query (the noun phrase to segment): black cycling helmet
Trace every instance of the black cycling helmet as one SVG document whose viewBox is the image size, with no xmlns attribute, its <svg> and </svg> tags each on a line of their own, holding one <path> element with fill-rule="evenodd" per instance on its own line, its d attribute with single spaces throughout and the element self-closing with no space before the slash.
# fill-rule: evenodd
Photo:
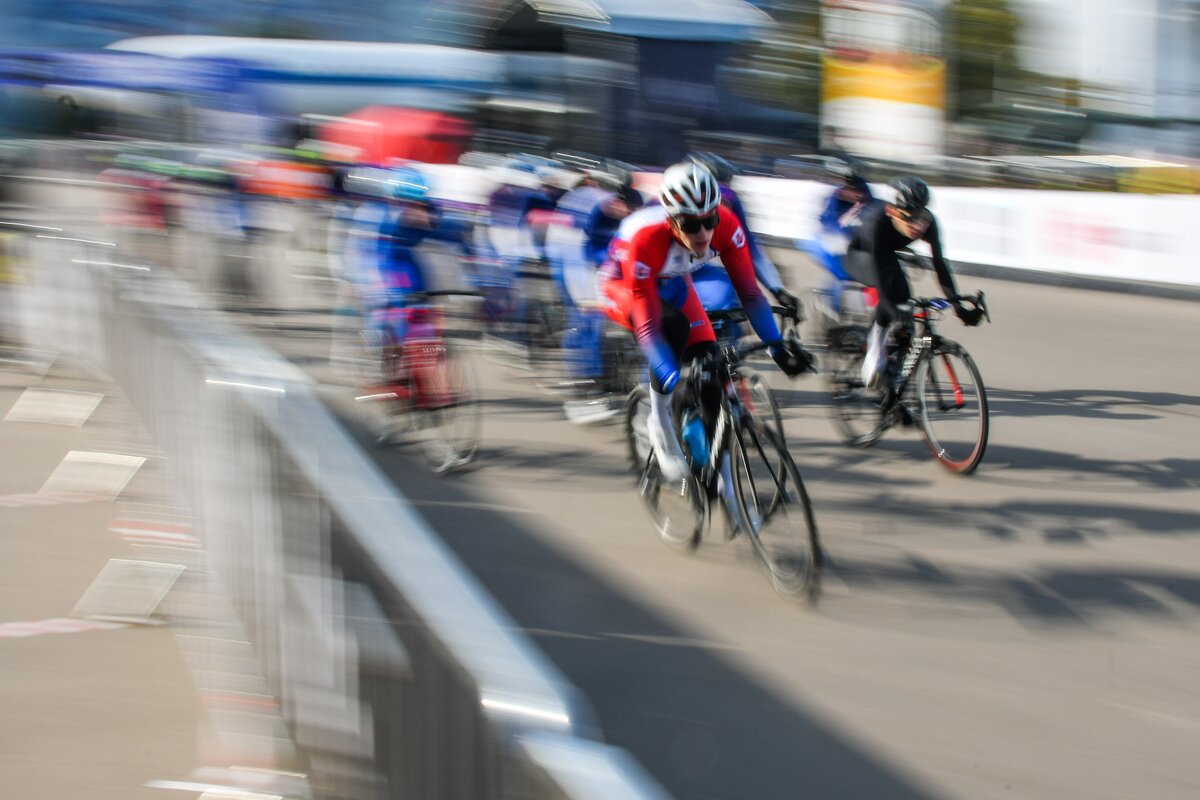
<svg viewBox="0 0 1200 800">
<path fill-rule="evenodd" d="M 728 184 L 737 173 L 737 169 L 726 159 L 710 151 L 696 151 L 688 154 L 687 158 L 707 168 L 713 175 L 719 183 Z"/>
<path fill-rule="evenodd" d="M 920 178 L 913 176 L 904 176 L 894 179 L 890 184 L 891 188 L 895 190 L 895 197 L 892 202 L 896 207 L 909 212 L 917 212 L 926 208 L 930 199 L 930 191 L 928 185 Z"/>
</svg>

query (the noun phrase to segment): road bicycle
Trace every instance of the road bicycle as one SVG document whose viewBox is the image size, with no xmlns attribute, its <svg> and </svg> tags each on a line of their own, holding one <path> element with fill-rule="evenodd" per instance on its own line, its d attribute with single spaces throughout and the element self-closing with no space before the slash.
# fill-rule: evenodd
<svg viewBox="0 0 1200 800">
<path fill-rule="evenodd" d="M 811 600 L 816 598 L 824 556 L 809 495 L 779 427 L 769 414 L 756 413 L 753 395 L 740 389 L 745 377 L 744 360 L 767 347 L 758 342 L 748 345 L 726 345 L 686 365 L 674 396 L 673 420 L 691 466 L 691 473 L 679 482 L 667 482 L 659 467 L 658 455 L 650 445 L 646 426 L 650 412 L 648 388 L 640 385 L 627 397 L 625 422 L 628 456 L 638 480 L 639 493 L 661 538 L 669 545 L 684 550 L 695 550 L 709 524 L 714 500 L 725 508 L 728 539 L 745 536 L 778 592 Z M 733 486 L 733 506 L 722 499 L 722 462 L 728 457 Z M 711 317 L 745 319 L 743 311 L 710 312 Z"/>
<path fill-rule="evenodd" d="M 971 474 L 984 457 L 989 435 L 989 411 L 984 383 L 977 365 L 963 346 L 936 333 L 936 323 L 953 304 L 940 298 L 919 298 L 899 306 L 903 318 L 894 325 L 889 341 L 888 365 L 879 390 L 869 390 L 862 384 L 861 369 L 867 347 L 868 329 L 861 325 L 833 325 L 827 332 L 826 344 L 829 397 L 834 424 L 849 445 L 866 448 L 876 443 L 891 427 L 918 425 L 931 454 L 943 467 L 957 474 Z M 980 311 L 983 318 L 991 322 L 984 293 L 950 298 Z"/>
<path fill-rule="evenodd" d="M 402 305 L 392 304 L 387 311 L 403 318 L 404 336 L 398 340 L 391 325 L 364 331 L 358 384 L 362 393 L 354 400 L 381 444 L 393 443 L 404 433 L 416 441 L 433 471 L 441 473 L 467 465 L 473 458 L 478 447 L 480 422 L 477 386 L 472 369 L 460 351 L 445 335 L 445 310 L 428 302 L 437 297 L 455 296 L 478 297 L 478 292 L 454 290 L 425 292 L 410 296 Z"/>
</svg>

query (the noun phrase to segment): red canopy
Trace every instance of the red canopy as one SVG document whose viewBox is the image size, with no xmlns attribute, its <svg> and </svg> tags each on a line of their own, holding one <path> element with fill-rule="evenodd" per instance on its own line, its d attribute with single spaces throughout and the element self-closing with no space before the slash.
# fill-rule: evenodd
<svg viewBox="0 0 1200 800">
<path fill-rule="evenodd" d="M 322 125 L 318 138 L 324 141 L 360 149 L 359 162 L 380 164 L 391 158 L 410 160 L 426 163 L 456 163 L 466 148 L 473 132 L 471 124 L 466 120 L 442 112 L 387 106 L 369 106 Z"/>
</svg>

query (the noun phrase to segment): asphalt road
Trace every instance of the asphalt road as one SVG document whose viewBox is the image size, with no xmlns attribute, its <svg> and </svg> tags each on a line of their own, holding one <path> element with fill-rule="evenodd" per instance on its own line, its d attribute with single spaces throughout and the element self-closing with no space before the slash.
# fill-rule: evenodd
<svg viewBox="0 0 1200 800">
<path fill-rule="evenodd" d="M 527 633 L 594 702 L 608 740 L 629 750 L 679 798 L 909 797 L 1185 798 L 1200 792 L 1194 745 L 1199 728 L 1200 620 L 1200 388 L 1195 303 L 966 278 L 960 288 L 986 290 L 995 322 L 969 331 L 951 320 L 942 331 L 970 348 L 985 377 L 993 410 L 991 441 L 981 469 L 964 479 L 934 465 L 915 430 L 893 430 L 874 448 L 860 452 L 841 445 L 828 419 L 819 379 L 773 380 L 784 402 L 789 442 L 809 486 L 832 563 L 818 608 L 805 611 L 774 594 L 746 548 L 712 536 L 693 557 L 679 554 L 657 541 L 626 472 L 619 425 L 574 426 L 528 376 L 473 351 L 483 387 L 484 435 L 476 466 L 449 479 L 429 475 L 409 447 L 373 448 L 326 363 L 322 332 L 260 318 L 257 330 L 328 386 L 330 402 L 386 471 Z M 793 277 L 801 286 L 817 277 L 798 264 Z"/>
<path fill-rule="evenodd" d="M 1190 798 L 1200 795 L 1195 743 L 1200 732 L 1200 455 L 1200 385 L 1196 303 L 963 277 L 963 290 L 986 289 L 995 322 L 969 331 L 951 321 L 943 330 L 971 350 L 987 382 L 993 414 L 990 448 L 977 474 L 965 479 L 935 466 L 914 430 L 895 430 L 870 451 L 841 446 L 827 417 L 819 380 L 778 381 L 789 439 L 815 503 L 824 542 L 833 560 L 816 609 L 799 608 L 774 594 L 747 550 L 714 537 L 689 557 L 657 541 L 626 474 L 619 426 L 573 426 L 527 376 L 474 353 L 483 388 L 484 437 L 475 467 L 447 478 L 432 477 L 409 447 L 371 448 L 378 462 L 522 628 L 593 702 L 608 741 L 626 748 L 679 798 Z M 243 318 L 255 331 L 325 384 L 330 406 L 371 447 L 353 412 L 351 395 L 327 364 L 326 316 Z M 799 264 L 789 266 L 795 288 L 813 285 L 818 274 Z"/>
</svg>

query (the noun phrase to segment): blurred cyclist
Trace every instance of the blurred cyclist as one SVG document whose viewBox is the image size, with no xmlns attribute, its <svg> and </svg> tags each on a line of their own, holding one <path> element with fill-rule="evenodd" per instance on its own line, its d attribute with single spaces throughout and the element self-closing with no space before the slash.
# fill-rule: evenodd
<svg viewBox="0 0 1200 800">
<path fill-rule="evenodd" d="M 872 389 L 877 387 L 887 362 L 885 342 L 889 327 L 900 317 L 896 306 L 912 299 L 911 288 L 896 251 L 920 239 L 929 245 L 939 283 L 946 297 L 954 303 L 956 314 L 966 326 L 979 324 L 982 312 L 966 308 L 958 300 L 954 279 L 943 256 L 937 220 L 927 207 L 931 196 L 929 188 L 921 178 L 906 176 L 894 180 L 890 185 L 895 193 L 893 201 L 874 205 L 866 210 L 851 240 L 845 263 L 848 273 L 860 282 L 877 289 L 879 296 L 862 371 L 863 384 Z"/>
<path fill-rule="evenodd" d="M 779 305 L 793 312 L 799 312 L 799 300 L 784 288 L 783 282 L 777 267 L 762 249 L 750 228 L 742 202 L 730 185 L 737 171 L 730 162 L 715 153 L 703 151 L 690 153 L 688 159 L 705 167 L 717 180 L 721 194 L 721 203 L 733 212 L 745 235 L 755 274 L 760 282 L 771 291 Z M 715 265 L 708 264 L 691 274 L 697 294 L 706 310 L 726 310 L 738 307 L 737 296 L 726 272 Z"/>
<path fill-rule="evenodd" d="M 429 279 L 416 249 L 427 239 L 442 240 L 458 245 L 463 254 L 470 254 L 469 229 L 466 225 L 444 222 L 440 211 L 430 197 L 426 179 L 417 169 L 405 166 L 386 170 L 372 170 L 366 181 L 375 186 L 376 197 L 362 204 L 354 214 L 348 238 L 350 251 L 347 263 L 366 315 L 368 330 L 378 335 L 389 334 L 394 342 L 402 342 L 407 334 L 408 309 L 420 301 L 417 296 L 429 289 Z"/>
<path fill-rule="evenodd" d="M 544 263 L 545 216 L 552 212 L 561 193 L 560 170 L 552 160 L 536 156 L 521 154 L 512 157 L 490 172 L 497 185 L 488 198 L 486 243 L 492 257 L 476 265 L 475 282 L 485 293 L 484 314 L 492 333 L 517 333 L 523 338 L 521 327 L 525 321 L 526 307 L 521 281 L 522 273 Z"/>
<path fill-rule="evenodd" d="M 597 291 L 597 270 L 606 260 L 611 242 L 622 220 L 644 203 L 642 196 L 633 186 L 633 168 L 615 161 L 595 161 L 584 172 L 580 185 L 565 194 L 557 206 L 554 221 L 547 229 L 546 253 L 557 279 L 567 313 L 567 323 L 562 342 L 568 372 L 577 397 L 563 404 L 569 419 L 579 422 L 597 421 L 614 413 L 604 400 L 603 380 L 605 369 L 602 344 L 606 319 Z"/>
<path fill-rule="evenodd" d="M 785 373 L 792 377 L 810 369 L 813 360 L 803 348 L 782 338 L 769 305 L 756 283 L 746 229 L 730 209 L 722 205 L 719 183 L 706 167 L 692 160 L 669 167 L 663 174 L 659 193 L 660 205 L 644 209 L 623 221 L 611 257 L 620 270 L 620 277 L 604 283 L 610 318 L 634 332 L 650 369 L 651 407 L 648 423 L 649 439 L 660 460 L 663 477 L 672 482 L 682 479 L 690 472 L 671 417 L 671 399 L 681 364 L 717 348 L 714 331 L 692 283 L 691 274 L 703 266 L 720 260 L 756 333 L 769 346 L 771 356 Z M 721 465 L 726 500 L 732 488 L 727 464 Z"/>
<path fill-rule="evenodd" d="M 862 213 L 868 206 L 876 201 L 867 182 L 858 172 L 853 162 L 838 158 L 830 158 L 827 165 L 828 172 L 836 188 L 828 198 L 819 218 L 820 229 L 814 242 L 805 247 L 829 273 L 829 280 L 824 293 L 828 300 L 830 317 L 838 318 L 842 313 L 843 282 L 854 280 L 845 269 L 843 261 L 853 234 L 860 222 Z"/>
</svg>

